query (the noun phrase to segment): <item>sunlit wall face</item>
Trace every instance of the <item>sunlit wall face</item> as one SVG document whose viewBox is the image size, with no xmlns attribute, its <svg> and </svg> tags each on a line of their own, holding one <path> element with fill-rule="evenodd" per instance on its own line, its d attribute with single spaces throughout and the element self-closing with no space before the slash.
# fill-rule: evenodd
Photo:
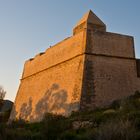
<svg viewBox="0 0 140 140">
<path fill-rule="evenodd" d="M 14 101 L 16 93 L 17 92 L 22 72 L 24 61 L 32 57 L 36 54 L 45 50 L 50 46 L 60 41 L 66 37 L 71 36 L 73 27 L 82 15 L 90 9 L 94 12 L 106 23 L 107 27 L 107 31 L 121 33 L 131 35 L 135 37 L 136 56 L 140 58 L 140 30 L 139 26 L 140 24 L 140 20 L 139 15 L 140 11 L 139 4 L 140 6 L 140 1 L 136 0 L 129 0 L 125 1 L 119 0 L 114 1 L 110 0 L 106 1 L 102 0 L 93 0 L 95 1 L 88 0 L 84 1 L 80 0 L 73 0 L 69 1 L 63 0 L 59 1 L 55 0 L 29 0 L 21 0 L 23 1 L 15 0 L 11 1 L 9 0 L 0 1 L 0 65 L 1 63 L 0 72 L 0 85 L 3 85 L 7 93 L 6 98 Z"/>
</svg>

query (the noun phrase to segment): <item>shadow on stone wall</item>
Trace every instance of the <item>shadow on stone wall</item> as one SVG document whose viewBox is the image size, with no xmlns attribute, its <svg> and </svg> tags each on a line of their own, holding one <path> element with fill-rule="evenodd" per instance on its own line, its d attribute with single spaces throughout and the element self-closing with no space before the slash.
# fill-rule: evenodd
<svg viewBox="0 0 140 140">
<path fill-rule="evenodd" d="M 9 120 L 8 119 L 9 124 L 12 120 L 15 120 L 18 113 L 17 112 L 15 108 L 15 105 L 13 105 L 12 109 Z"/>
<path fill-rule="evenodd" d="M 30 96 L 28 103 L 23 103 L 20 109 L 20 110 L 19 118 L 21 118 L 25 120 L 30 119 L 28 120 L 32 119 L 31 112 L 32 114 L 32 99 Z"/>
<path fill-rule="evenodd" d="M 12 120 L 16 118 L 16 116 L 20 116 L 18 117 L 25 120 L 34 121 L 40 121 L 44 116 L 46 112 L 58 114 L 65 115 L 70 115 L 71 112 L 79 109 L 79 102 L 69 103 L 67 103 L 68 99 L 68 94 L 66 90 L 65 89 L 61 89 L 59 85 L 55 83 L 45 92 L 45 93 L 42 98 L 38 101 L 34 108 L 36 108 L 33 110 L 32 100 L 34 99 L 31 97 L 30 97 L 27 103 L 23 103 L 18 113 L 16 111 L 14 106 L 12 112 L 10 119 L 12 119 Z"/>
<path fill-rule="evenodd" d="M 79 103 L 75 102 L 76 103 L 67 103 L 68 99 L 68 94 L 66 90 L 64 89 L 60 89 L 59 85 L 55 83 L 56 84 L 53 84 L 49 90 L 47 90 L 43 97 L 39 100 L 37 104 L 36 103 L 35 114 L 36 118 L 34 119 L 38 120 L 42 119 L 45 113 L 48 112 L 57 114 L 68 115 L 73 111 L 77 110 L 79 106 Z"/>
</svg>

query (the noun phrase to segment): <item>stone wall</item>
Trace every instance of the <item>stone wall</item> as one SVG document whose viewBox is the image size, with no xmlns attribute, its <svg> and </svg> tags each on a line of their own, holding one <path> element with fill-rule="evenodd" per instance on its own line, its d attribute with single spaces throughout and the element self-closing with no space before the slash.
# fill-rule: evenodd
<svg viewBox="0 0 140 140">
<path fill-rule="evenodd" d="M 45 53 L 37 55 L 34 59 L 26 61 L 23 74 L 18 92 L 16 98 L 14 107 L 12 111 L 10 119 L 12 120 L 16 118 L 20 118 L 31 121 L 37 121 L 41 120 L 46 112 L 65 115 L 69 115 L 73 111 L 79 110 L 80 102 L 81 92 L 83 72 L 84 58 L 82 53 L 84 45 L 83 32 L 79 34 L 67 39 L 48 49 Z"/>
<path fill-rule="evenodd" d="M 88 31 L 87 34 L 87 40 L 86 53 L 94 54 L 98 54 L 102 55 L 111 56 L 124 57 L 131 58 L 135 58 L 134 47 L 133 37 L 124 35 L 117 34 L 113 33 L 105 32 L 101 32 L 97 31 L 97 32 L 92 31 Z"/>
<path fill-rule="evenodd" d="M 71 112 L 79 109 L 79 106 L 82 81 L 83 64 L 83 60 L 84 61 L 82 56 L 78 56 L 78 57 L 54 67 L 22 80 L 21 83 L 16 100 L 14 114 L 16 113 L 16 117 L 19 118 L 26 119 L 24 120 L 36 121 L 41 120 L 45 112 L 48 112 L 58 114 L 69 115 Z M 15 117 L 14 115 L 13 118 Z"/>
<path fill-rule="evenodd" d="M 84 89 L 87 90 L 88 87 L 94 87 L 93 92 L 91 92 L 88 94 L 87 95 L 88 92 L 83 91 L 83 94 L 87 94 L 86 95 L 84 99 L 85 101 L 86 99 L 85 104 L 83 101 L 83 105 L 87 110 L 87 108 L 94 109 L 94 108 L 104 106 L 109 104 L 113 101 L 119 99 L 124 98 L 135 93 L 135 91 L 139 90 L 140 92 L 140 79 L 137 78 L 136 67 L 136 61 L 132 59 L 124 59 L 112 57 L 100 56 L 88 55 L 86 58 L 88 63 L 86 64 L 89 64 L 88 69 L 89 72 L 91 73 L 87 74 L 87 77 L 85 81 L 88 81 L 88 79 L 92 79 Z M 89 99 L 90 97 L 90 101 Z"/>
<path fill-rule="evenodd" d="M 113 101 L 119 99 L 124 98 L 135 93 L 135 91 L 140 90 L 140 60 L 136 60 L 134 50 L 134 46 L 133 37 L 129 36 L 105 32 L 105 28 L 100 30 L 95 30 L 96 26 L 94 25 L 95 29 L 93 30 L 90 24 L 86 24 L 87 28 L 82 27 L 76 28 L 77 32 L 72 37 L 68 38 L 46 50 L 46 51 L 37 55 L 33 58 L 25 62 L 25 64 L 20 86 L 18 91 L 13 109 L 10 118 L 12 120 L 18 118 L 20 118 L 31 121 L 40 121 L 43 117 L 46 112 L 65 115 L 69 115 L 72 111 L 93 109 L 110 104 Z"/>
<path fill-rule="evenodd" d="M 79 55 L 83 53 L 83 37 L 84 35 L 82 31 L 81 33 L 80 33 L 76 35 L 71 37 L 64 40 L 52 47 L 47 49 L 46 52 L 42 53 L 39 53 L 39 54 L 35 56 L 35 58 L 30 59 L 25 63 L 24 70 L 22 78 L 25 78 L 32 75 L 44 70 L 48 68 L 52 67 L 70 59 Z"/>
<path fill-rule="evenodd" d="M 94 32 L 90 30 L 88 30 L 87 35 L 87 43 L 85 53 L 85 59 L 84 72 L 83 83 L 81 99 L 81 109 L 94 109 L 98 107 L 104 106 L 109 104 L 115 100 L 127 97 L 128 96 L 135 93 L 135 91 L 139 90 L 140 92 L 140 78 L 138 78 L 139 74 L 139 71 L 140 61 L 135 59 L 134 46 L 133 37 L 116 34 L 112 33 L 102 32 Z"/>
</svg>

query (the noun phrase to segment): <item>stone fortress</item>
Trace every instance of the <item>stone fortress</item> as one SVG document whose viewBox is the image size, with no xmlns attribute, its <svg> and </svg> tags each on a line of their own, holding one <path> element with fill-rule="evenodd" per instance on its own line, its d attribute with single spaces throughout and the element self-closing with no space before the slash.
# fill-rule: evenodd
<svg viewBox="0 0 140 140">
<path fill-rule="evenodd" d="M 98 107 L 106 106 L 115 100 L 123 98 L 135 93 L 135 91 L 140 91 L 140 59 L 135 59 L 134 41 L 132 36 L 118 34 L 114 33 L 106 32 L 106 25 L 91 11 L 90 11 L 84 15 L 84 16 L 76 25 L 73 30 L 73 36 L 65 39 L 57 44 L 46 50 L 45 52 L 37 54 L 35 57 L 28 60 L 25 63 L 20 85 L 15 101 L 10 118 L 12 120 L 17 118 L 21 118 L 30 121 L 40 121 L 43 117 L 46 112 L 65 115 L 70 115 L 71 111 L 94 109 Z"/>
</svg>

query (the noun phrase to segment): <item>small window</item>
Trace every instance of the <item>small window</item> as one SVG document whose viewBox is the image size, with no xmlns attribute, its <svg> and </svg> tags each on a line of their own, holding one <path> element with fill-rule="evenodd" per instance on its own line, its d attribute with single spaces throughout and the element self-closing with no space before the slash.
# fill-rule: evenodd
<svg viewBox="0 0 140 140">
<path fill-rule="evenodd" d="M 136 59 L 137 72 L 137 76 L 140 77 L 140 59 Z"/>
</svg>

